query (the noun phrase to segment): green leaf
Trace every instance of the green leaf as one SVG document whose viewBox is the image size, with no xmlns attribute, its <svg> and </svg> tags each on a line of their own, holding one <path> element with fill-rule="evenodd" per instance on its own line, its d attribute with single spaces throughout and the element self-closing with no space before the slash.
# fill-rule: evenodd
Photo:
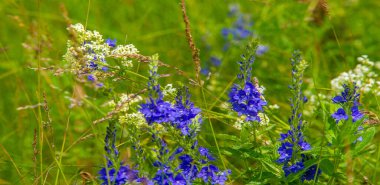
<svg viewBox="0 0 380 185">
<path fill-rule="evenodd" d="M 328 159 L 325 159 L 321 160 L 321 161 L 319 165 L 319 167 L 322 171 L 324 173 L 330 176 L 333 175 L 334 171 L 334 164 Z"/>
<path fill-rule="evenodd" d="M 215 136 L 219 139 L 224 140 L 237 141 L 241 140 L 239 138 L 233 135 L 225 134 L 218 134 Z"/>
<path fill-rule="evenodd" d="M 359 140 L 356 144 L 354 150 L 354 156 L 358 155 L 372 140 L 376 132 L 376 129 L 373 127 L 370 128 L 366 130 L 365 131 L 362 135 L 363 139 L 361 142 Z"/>
</svg>

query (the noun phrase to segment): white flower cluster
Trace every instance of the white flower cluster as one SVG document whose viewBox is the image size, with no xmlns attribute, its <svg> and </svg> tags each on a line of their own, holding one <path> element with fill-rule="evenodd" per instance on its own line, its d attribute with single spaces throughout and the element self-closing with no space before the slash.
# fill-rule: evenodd
<svg viewBox="0 0 380 185">
<path fill-rule="evenodd" d="M 109 73 L 113 70 L 117 70 L 120 69 L 120 66 L 113 66 L 109 63 L 107 63 L 107 59 L 121 59 L 122 66 L 128 67 L 132 67 L 132 60 L 128 56 L 140 53 L 139 52 L 134 45 L 130 44 L 126 45 L 116 45 L 116 40 L 107 39 L 105 42 L 102 35 L 99 32 L 95 31 L 86 30 L 82 24 L 78 23 L 67 28 L 73 37 L 72 40 L 69 40 L 67 46 L 67 51 L 64 58 L 70 66 L 70 71 L 80 77 L 85 76 L 90 81 L 100 86 L 104 85 L 100 82 L 104 79 L 113 75 L 115 73 Z"/>
<path fill-rule="evenodd" d="M 105 103 L 105 106 L 107 106 L 114 109 L 114 108 L 119 107 L 119 112 L 126 112 L 128 111 L 130 106 L 134 104 L 142 101 L 144 99 L 140 96 L 136 96 L 132 98 L 132 95 L 130 95 L 123 93 L 122 95 L 121 93 L 120 99 L 116 104 L 114 100 L 108 101 L 110 102 Z"/>
<path fill-rule="evenodd" d="M 162 92 L 165 97 L 170 96 L 175 97 L 176 95 L 177 89 L 172 86 L 174 85 L 170 84 L 167 84 L 164 88 Z"/>
<path fill-rule="evenodd" d="M 259 116 L 261 121 L 260 120 L 260 125 L 268 125 L 270 121 L 269 117 L 264 113 L 261 113 L 261 112 L 257 115 Z"/>
<path fill-rule="evenodd" d="M 127 114 L 119 116 L 119 120 L 120 124 L 131 124 L 135 125 L 139 127 L 140 126 L 147 125 L 146 121 L 143 114 L 139 112 L 137 112 L 135 113 Z"/>
<path fill-rule="evenodd" d="M 134 45 L 130 44 L 126 45 L 118 45 L 113 51 L 112 49 L 111 55 L 115 57 L 116 58 L 121 58 L 122 60 L 122 65 L 126 67 L 133 67 L 133 64 L 131 60 L 129 60 L 128 55 L 135 54 L 137 54 L 139 52 L 135 47 Z"/>
<path fill-rule="evenodd" d="M 275 104 L 271 105 L 269 105 L 268 108 L 272 110 L 276 110 L 280 108 L 279 105 Z"/>
<path fill-rule="evenodd" d="M 354 81 L 359 88 L 361 93 L 372 93 L 378 96 L 380 96 L 380 82 L 379 77 L 377 73 L 377 66 L 379 66 L 378 61 L 377 64 L 376 64 L 368 59 L 368 56 L 364 55 L 357 59 L 359 63 L 353 70 L 349 70 L 348 72 L 344 72 L 342 73 L 336 78 L 331 81 L 331 83 L 333 90 L 343 90 L 343 84 L 346 84 Z"/>
</svg>

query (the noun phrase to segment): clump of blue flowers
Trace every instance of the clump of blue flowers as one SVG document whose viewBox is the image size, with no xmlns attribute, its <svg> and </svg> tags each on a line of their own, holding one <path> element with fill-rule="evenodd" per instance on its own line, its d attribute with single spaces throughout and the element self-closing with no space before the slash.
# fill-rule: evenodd
<svg viewBox="0 0 380 185">
<path fill-rule="evenodd" d="M 263 99 L 261 94 L 256 86 L 252 82 L 252 65 L 255 59 L 254 51 L 256 50 L 257 44 L 253 43 L 247 44 L 246 52 L 241 56 L 242 60 L 238 62 L 240 71 L 238 78 L 241 84 L 234 84 L 230 91 L 229 96 L 229 101 L 232 105 L 232 109 L 237 112 L 239 116 L 243 115 L 246 116 L 246 121 L 255 121 L 260 122 L 259 112 L 263 112 L 263 107 L 268 103 Z"/>
<path fill-rule="evenodd" d="M 118 150 L 115 145 L 116 139 L 116 126 L 114 121 L 110 121 L 107 130 L 105 138 L 105 145 L 104 150 L 105 148 L 106 154 L 107 166 L 103 168 L 99 171 L 99 179 L 102 181 L 102 185 L 114 184 L 115 185 L 122 185 L 128 182 L 140 182 L 142 179 L 138 175 L 138 171 L 130 168 L 128 165 L 123 165 L 119 160 L 119 154 Z"/>
<path fill-rule="evenodd" d="M 172 124 L 178 129 L 180 129 L 182 134 L 184 135 L 188 135 L 195 134 L 194 130 L 191 130 L 190 125 L 191 123 L 192 125 L 192 120 L 197 117 L 200 113 L 201 112 L 199 108 L 193 106 L 195 105 L 190 101 L 190 95 L 187 88 L 183 88 L 185 89 L 183 91 L 179 91 L 177 96 L 176 98 L 176 102 L 173 106 L 174 111 L 173 112 L 173 119 Z M 201 118 L 199 118 L 199 122 L 201 122 Z"/>
<path fill-rule="evenodd" d="M 216 160 L 209 152 L 207 148 L 198 145 L 197 135 L 201 122 L 200 109 L 194 106 L 190 99 L 190 95 L 188 89 L 184 88 L 178 91 L 177 95 L 174 102 L 165 101 L 158 82 L 157 63 L 158 60 L 155 56 L 150 66 L 150 75 L 148 84 L 149 92 L 149 99 L 147 103 L 141 105 L 140 111 L 144 116 L 148 124 L 151 126 L 152 142 L 156 144 L 157 148 L 152 150 L 156 153 L 156 159 L 153 165 L 157 170 L 151 180 L 151 183 L 158 184 L 177 184 L 185 185 L 203 181 L 204 183 L 219 184 L 224 184 L 230 171 L 222 171 L 214 165 L 210 163 Z M 176 149 L 172 152 L 170 147 L 163 137 L 165 134 L 176 139 Z M 154 130 L 155 126 L 163 127 L 160 131 Z"/>
<path fill-rule="evenodd" d="M 343 87 L 344 89 L 340 96 L 338 95 L 331 99 L 333 103 L 341 105 L 341 106 L 332 116 L 336 121 L 337 123 L 342 120 L 344 121 L 349 119 L 349 117 L 351 117 L 353 122 L 355 122 L 363 118 L 364 115 L 360 112 L 359 107 L 359 102 L 360 94 L 356 91 L 358 91 L 358 87 L 354 84 L 352 88 L 351 89 L 348 85 L 344 84 Z M 351 115 L 349 116 L 347 115 L 348 112 L 352 113 L 348 115 Z M 345 110 L 345 108 L 347 109 L 349 110 Z"/>
<path fill-rule="evenodd" d="M 240 46 L 240 45 L 245 44 L 245 42 L 252 38 L 258 38 L 258 36 L 254 34 L 254 30 L 252 29 L 253 23 L 249 14 L 241 12 L 239 4 L 230 4 L 229 7 L 228 17 L 233 21 L 233 23 L 223 28 L 220 32 L 224 42 L 221 52 L 226 52 L 230 48 L 232 44 Z M 211 54 L 202 68 L 201 73 L 204 75 L 208 75 L 211 69 L 215 67 L 219 67 L 221 65 L 223 58 L 218 54 Z M 268 46 L 259 44 L 257 48 L 256 53 L 257 56 L 261 56 L 268 52 L 269 48 Z M 206 51 L 211 50 L 211 45 L 207 43 Z"/>
<path fill-rule="evenodd" d="M 359 109 L 360 104 L 359 103 L 360 95 L 358 92 L 358 87 L 357 87 L 354 82 L 351 86 L 344 84 L 343 87 L 344 90 L 340 94 L 331 99 L 334 104 L 338 104 L 340 106 L 331 116 L 335 121 L 338 125 L 340 121 L 344 124 L 343 127 L 347 127 L 352 129 L 354 133 L 355 134 L 359 134 L 358 133 L 363 131 L 362 121 L 364 117 L 364 115 Z M 354 141 L 352 142 L 356 143 L 358 141 L 362 141 L 362 136 L 360 136 Z M 350 122 L 354 124 L 346 125 Z"/>
<path fill-rule="evenodd" d="M 295 174 L 301 171 L 306 170 L 301 177 L 301 180 L 311 180 L 322 172 L 319 168 L 317 171 L 317 167 L 318 166 L 314 165 L 305 170 L 305 162 L 311 157 L 301 154 L 305 151 L 311 150 L 311 146 L 306 140 L 304 136 L 302 131 L 304 124 L 303 125 L 302 112 L 303 104 L 307 102 L 307 98 L 302 94 L 302 89 L 301 89 L 303 81 L 302 82 L 303 73 L 307 66 L 307 62 L 302 59 L 300 52 L 296 51 L 293 55 L 293 58 L 291 59 L 292 69 L 292 82 L 289 87 L 293 96 L 290 100 L 292 111 L 291 115 L 288 121 L 290 128 L 286 133 L 280 134 L 280 140 L 281 144 L 278 150 L 279 157 L 277 162 L 283 165 L 283 170 L 286 178 L 291 174 Z"/>
<path fill-rule="evenodd" d="M 232 4 L 230 5 L 229 6 L 229 11 L 228 16 L 234 19 L 234 23 L 229 27 L 223 28 L 221 32 L 222 35 L 226 42 L 223 48 L 224 52 L 225 51 L 230 47 L 231 43 L 234 44 L 239 44 L 243 41 L 252 37 L 257 37 L 252 29 L 253 23 L 251 19 L 249 14 L 241 13 L 239 4 Z M 258 45 L 258 47 L 256 51 L 256 55 L 260 56 L 266 53 L 269 49 L 267 46 L 263 45 Z"/>
<path fill-rule="evenodd" d="M 158 60 L 158 55 L 154 55 L 153 57 L 152 55 L 152 61 L 150 66 L 149 74 L 150 72 L 148 85 L 149 93 L 149 99 L 145 104 L 141 104 L 140 112 L 143 114 L 148 124 L 150 125 L 153 123 L 162 123 L 169 122 L 173 121 L 173 109 L 171 103 L 163 100 L 163 95 L 160 89 L 160 85 L 158 83 L 158 78 L 159 76 L 157 72 Z"/>
</svg>

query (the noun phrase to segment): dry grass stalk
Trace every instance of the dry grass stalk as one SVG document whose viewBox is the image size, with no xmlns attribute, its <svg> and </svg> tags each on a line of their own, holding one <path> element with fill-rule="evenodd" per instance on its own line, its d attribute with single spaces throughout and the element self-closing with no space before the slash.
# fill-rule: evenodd
<svg viewBox="0 0 380 185">
<path fill-rule="evenodd" d="M 202 84 L 200 77 L 200 69 L 201 71 L 200 62 L 199 50 L 196 46 L 193 40 L 193 38 L 191 34 L 191 31 L 189 19 L 186 13 L 185 1 L 183 0 L 181 2 L 181 8 L 185 25 L 185 31 L 187 40 L 192 53 L 192 58 L 195 65 L 196 78 L 199 86 L 203 85 Z"/>
</svg>

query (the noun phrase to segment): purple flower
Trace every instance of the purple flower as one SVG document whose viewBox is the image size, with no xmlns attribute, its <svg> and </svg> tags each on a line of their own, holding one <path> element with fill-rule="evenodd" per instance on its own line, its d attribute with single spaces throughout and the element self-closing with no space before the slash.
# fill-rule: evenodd
<svg viewBox="0 0 380 185">
<path fill-rule="evenodd" d="M 88 65 L 92 70 L 96 70 L 98 65 L 98 63 L 97 65 L 94 61 L 90 61 L 90 64 Z"/>
<path fill-rule="evenodd" d="M 307 180 L 313 180 L 315 176 L 319 176 L 322 172 L 321 169 L 318 169 L 318 173 L 317 170 L 317 165 L 312 165 L 314 166 L 309 167 L 306 171 L 302 176 L 301 179 L 302 181 Z"/>
<path fill-rule="evenodd" d="M 352 90 L 348 85 L 344 84 L 343 86 L 344 90 L 340 95 L 335 96 L 332 100 L 332 101 L 337 104 L 341 103 L 340 104 L 348 102 L 354 102 L 354 103 L 358 101 L 360 94 L 356 92 L 358 87 L 354 84 Z"/>
<path fill-rule="evenodd" d="M 259 112 L 263 112 L 263 108 L 267 103 L 263 100 L 261 98 L 261 94 L 251 82 L 246 82 L 244 87 L 242 88 L 235 84 L 231 89 L 230 93 L 229 94 L 229 101 L 232 105 L 232 109 L 238 113 L 239 115 L 243 115 L 247 116 L 246 119 L 248 121 L 256 121 L 260 122 L 260 118 L 258 115 Z"/>
<path fill-rule="evenodd" d="M 303 103 L 307 103 L 308 101 L 308 99 L 305 95 L 303 98 Z"/>
<path fill-rule="evenodd" d="M 193 161 L 192 157 L 190 155 L 186 154 L 181 156 L 178 158 L 182 161 L 181 162 L 178 168 L 182 171 L 182 173 L 189 182 L 193 181 L 196 177 L 198 173 L 198 167 L 192 163 Z"/>
<path fill-rule="evenodd" d="M 282 143 L 278 150 L 278 154 L 280 155 L 279 159 L 276 161 L 279 163 L 284 163 L 288 161 L 292 158 L 293 148 L 293 144 L 292 144 L 289 142 L 285 142 L 283 143 Z"/>
<path fill-rule="evenodd" d="M 302 161 L 300 161 L 290 166 L 285 165 L 283 168 L 285 175 L 286 176 L 287 176 L 293 173 L 296 173 L 304 169 L 304 165 Z"/>
<path fill-rule="evenodd" d="M 160 90 L 159 91 L 159 86 L 155 87 L 155 88 L 159 97 L 155 99 L 151 96 L 147 102 L 147 103 L 141 105 L 140 111 L 144 116 L 149 125 L 153 123 L 158 123 L 171 122 L 173 119 L 172 115 L 174 110 L 172 108 L 170 103 L 163 100 L 163 96 Z"/>
<path fill-rule="evenodd" d="M 114 40 L 108 38 L 106 41 L 106 44 L 108 44 L 108 46 L 112 47 L 116 47 L 116 39 L 112 39 Z"/>
<path fill-rule="evenodd" d="M 357 122 L 356 121 L 361 119 L 361 117 L 362 119 L 364 115 L 359 111 L 359 109 L 357 105 L 354 105 L 351 109 L 352 116 L 353 120 L 353 122 Z"/>
<path fill-rule="evenodd" d="M 343 108 L 339 108 L 333 115 L 332 113 L 332 117 L 337 121 L 335 122 L 339 122 L 341 120 L 347 120 L 348 118 L 348 117 L 346 113 Z"/>
<path fill-rule="evenodd" d="M 220 66 L 221 62 L 222 61 L 218 58 L 214 56 L 213 55 L 210 59 L 211 63 L 215 66 Z"/>
<path fill-rule="evenodd" d="M 108 71 L 108 67 L 107 66 L 103 66 L 102 69 L 102 71 L 107 72 Z"/>
<path fill-rule="evenodd" d="M 269 49 L 268 47 L 263 45 L 259 45 L 256 51 L 256 55 L 261 56 L 266 53 Z"/>
<path fill-rule="evenodd" d="M 336 96 L 331 100 L 335 103 L 343 103 L 348 101 L 342 96 L 338 96 L 340 95 Z"/>
<path fill-rule="evenodd" d="M 300 145 L 301 150 L 306 151 L 311 149 L 311 145 L 307 142 L 302 140 L 298 142 L 299 147 Z"/>
<path fill-rule="evenodd" d="M 177 174 L 172 183 L 172 185 L 186 185 L 187 183 L 187 182 L 183 175 L 181 174 Z"/>
<path fill-rule="evenodd" d="M 119 185 L 123 185 L 127 183 L 128 182 L 132 182 L 138 179 L 138 172 L 139 171 L 130 169 L 129 166 L 121 166 L 117 172 L 116 169 L 112 167 L 110 167 L 107 169 L 106 168 L 102 168 L 99 172 L 99 178 L 102 182 L 102 185 L 107 185 L 108 183 L 108 179 L 111 183 L 112 184 Z M 108 177 L 107 175 L 107 171 L 108 169 Z M 108 178 L 109 176 L 109 180 Z"/>
<path fill-rule="evenodd" d="M 222 36 L 225 38 L 227 38 L 230 32 L 231 31 L 227 28 L 223 28 L 221 32 Z"/>
<path fill-rule="evenodd" d="M 203 147 L 199 147 L 198 149 L 200 154 L 203 156 L 207 157 L 207 159 L 211 161 L 215 160 L 215 158 L 209 153 L 208 149 Z"/>
<path fill-rule="evenodd" d="M 155 177 L 151 180 L 157 183 L 155 184 L 166 185 L 170 185 L 172 184 L 174 180 L 174 176 L 169 167 L 167 166 L 163 166 L 162 168 L 157 171 Z"/>
<path fill-rule="evenodd" d="M 208 75 L 210 71 L 209 68 L 205 67 L 203 68 L 202 66 L 201 72 L 200 70 L 201 74 L 206 75 Z"/>
<path fill-rule="evenodd" d="M 95 80 L 95 77 L 91 74 L 87 76 L 87 79 L 92 82 L 96 81 Z"/>
<path fill-rule="evenodd" d="M 221 171 L 217 167 L 213 165 L 209 165 L 202 168 L 198 174 L 197 177 L 202 179 L 206 184 L 208 183 L 215 184 L 219 184 L 223 185 L 227 179 L 228 174 L 230 174 L 230 171 L 220 172 Z"/>
<path fill-rule="evenodd" d="M 172 123 L 176 128 L 180 129 L 183 135 L 189 135 L 193 133 L 193 132 L 194 131 L 190 130 L 189 125 L 191 124 L 193 119 L 201 112 L 199 108 L 194 107 L 194 105 L 190 100 L 190 96 L 188 92 L 188 91 L 187 87 L 184 92 L 178 94 L 176 98 L 176 104 L 173 106 L 172 117 L 173 118 Z M 182 94 L 186 94 L 184 98 Z"/>
</svg>

